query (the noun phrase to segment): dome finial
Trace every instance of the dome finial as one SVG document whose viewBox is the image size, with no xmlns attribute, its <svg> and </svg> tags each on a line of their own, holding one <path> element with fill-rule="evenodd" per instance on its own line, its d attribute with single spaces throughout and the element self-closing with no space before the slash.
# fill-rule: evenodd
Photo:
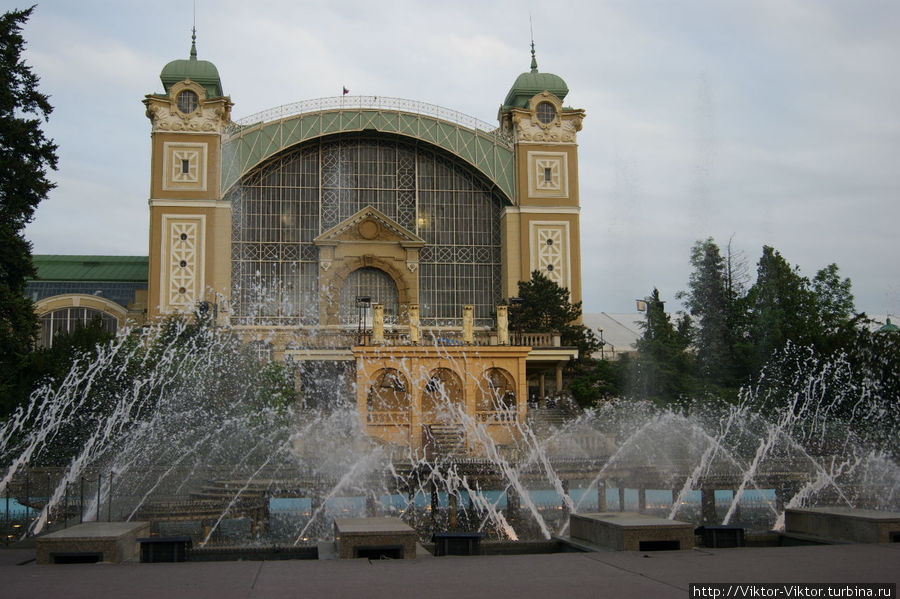
<svg viewBox="0 0 900 599">
<path fill-rule="evenodd" d="M 531 46 L 531 73 L 538 73 L 538 69 L 536 60 L 534 42 L 532 39 Z"/>
<path fill-rule="evenodd" d="M 197 60 L 196 39 L 196 29 L 195 25 L 192 29 L 192 37 L 191 35 L 192 40 L 190 54 L 190 60 Z"/>
</svg>

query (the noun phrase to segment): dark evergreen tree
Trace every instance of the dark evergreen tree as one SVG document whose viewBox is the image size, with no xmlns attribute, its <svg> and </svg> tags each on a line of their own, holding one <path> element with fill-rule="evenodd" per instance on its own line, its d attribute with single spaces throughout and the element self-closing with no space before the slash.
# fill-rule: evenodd
<svg viewBox="0 0 900 599">
<path fill-rule="evenodd" d="M 697 325 L 693 340 L 696 351 L 697 370 L 700 377 L 721 384 L 732 383 L 734 375 L 734 349 L 730 325 L 734 318 L 736 298 L 729 292 L 725 261 L 720 253 L 719 248 L 711 238 L 694 244 L 691 254 L 692 273 L 689 282 L 689 290 L 679 294 Z"/>
<path fill-rule="evenodd" d="M 783 348 L 788 341 L 796 345 L 810 345 L 816 340 L 819 324 L 815 294 L 811 291 L 809 280 L 799 274 L 799 269 L 791 267 L 778 251 L 765 245 L 757 268 L 757 281 L 750 291 L 748 298 L 752 321 L 749 328 L 749 340 L 752 344 L 750 367 L 753 372 L 758 372 L 775 351 Z"/>
<path fill-rule="evenodd" d="M 837 264 L 832 263 L 818 271 L 812 282 L 812 290 L 815 295 L 821 323 L 825 333 L 833 333 L 844 327 L 854 316 L 855 310 L 850 278 L 840 278 Z"/>
<path fill-rule="evenodd" d="M 0 412 L 6 412 L 21 399 L 11 392 L 11 386 L 16 383 L 24 356 L 31 350 L 38 327 L 32 304 L 24 295 L 26 280 L 35 275 L 30 244 L 23 236 L 24 227 L 33 219 L 35 209 L 55 185 L 48 179 L 48 169 L 55 169 L 57 164 L 56 145 L 45 137 L 41 127 L 52 110 L 48 97 L 38 90 L 38 78 L 21 58 L 25 43 L 20 30 L 33 11 L 33 7 L 26 10 L 13 10 L 0 15 L 0 403 Z"/>
<path fill-rule="evenodd" d="M 578 322 L 582 313 L 581 302 L 571 304 L 569 291 L 548 278 L 538 271 L 533 271 L 530 281 L 520 281 L 518 292 L 522 302 L 520 306 L 511 310 L 512 326 L 524 331 L 545 332 L 559 332 L 562 345 L 578 347 L 581 359 L 588 359 L 592 353 L 599 349 L 599 341 L 592 331 Z"/>
<path fill-rule="evenodd" d="M 646 320 L 643 324 L 643 335 L 637 342 L 638 356 L 631 364 L 631 393 L 638 397 L 652 399 L 660 404 L 676 401 L 690 393 L 693 388 L 691 372 L 694 367 L 692 356 L 687 350 L 691 341 L 691 321 L 689 316 L 685 315 L 674 324 L 666 313 L 664 303 L 660 298 L 658 290 L 654 289 L 647 299 Z"/>
</svg>

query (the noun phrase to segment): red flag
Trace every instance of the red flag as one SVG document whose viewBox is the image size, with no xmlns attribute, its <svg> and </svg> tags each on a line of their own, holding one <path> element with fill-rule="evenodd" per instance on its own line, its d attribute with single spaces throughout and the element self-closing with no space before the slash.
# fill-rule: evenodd
<svg viewBox="0 0 900 599">
<path fill-rule="evenodd" d="M 347 95 L 349 93 L 349 89 L 345 87 L 343 87 L 343 95 Z"/>
</svg>

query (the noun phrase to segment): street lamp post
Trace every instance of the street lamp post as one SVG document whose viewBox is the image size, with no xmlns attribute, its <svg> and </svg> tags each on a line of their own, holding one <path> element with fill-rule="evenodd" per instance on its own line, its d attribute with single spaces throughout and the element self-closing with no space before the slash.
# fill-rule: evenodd
<svg viewBox="0 0 900 599">
<path fill-rule="evenodd" d="M 368 309 L 371 303 L 371 296 L 356 296 L 356 302 L 358 314 L 358 320 L 357 343 L 360 345 L 367 345 L 367 341 L 366 337 L 367 329 L 366 322 Z"/>
<path fill-rule="evenodd" d="M 514 343 L 511 345 L 522 346 L 522 333 L 521 312 L 523 304 L 523 299 L 518 297 L 513 297 L 509 299 L 510 310 L 513 318 L 515 336 Z"/>
</svg>

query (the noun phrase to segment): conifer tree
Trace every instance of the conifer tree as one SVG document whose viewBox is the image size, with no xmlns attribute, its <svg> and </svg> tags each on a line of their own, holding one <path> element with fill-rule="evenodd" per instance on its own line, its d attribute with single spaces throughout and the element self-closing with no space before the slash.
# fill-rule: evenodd
<svg viewBox="0 0 900 599">
<path fill-rule="evenodd" d="M 666 313 L 664 303 L 660 298 L 658 289 L 654 288 L 650 296 L 646 298 L 647 309 L 646 320 L 642 325 L 643 335 L 637 342 L 638 357 L 633 364 L 631 392 L 639 397 L 649 398 L 661 403 L 675 401 L 689 393 L 692 389 L 691 371 L 693 368 L 692 357 L 687 351 L 691 338 L 691 320 L 686 314 L 674 324 Z"/>
<path fill-rule="evenodd" d="M 698 373 L 702 378 L 720 383 L 730 382 L 733 376 L 734 360 L 732 333 L 729 325 L 733 319 L 734 305 L 734 297 L 729 294 L 725 260 L 720 253 L 719 246 L 710 238 L 704 241 L 698 241 L 692 249 L 691 262 L 694 269 L 689 279 L 689 291 L 680 293 L 678 297 L 684 299 L 686 306 L 694 318 L 697 327 L 694 337 Z"/>
<path fill-rule="evenodd" d="M 55 169 L 57 164 L 56 145 L 44 135 L 41 126 L 52 110 L 47 96 L 38 90 L 38 78 L 22 58 L 25 43 L 21 33 L 22 26 L 32 14 L 33 8 L 9 11 L 0 16 L 0 398 L 5 402 L 10 402 L 7 391 L 16 378 L 23 357 L 31 350 L 38 327 L 32 304 L 24 295 L 26 279 L 35 275 L 30 244 L 23 236 L 24 228 L 33 218 L 36 207 L 55 185 L 48 179 L 48 169 Z"/>
<path fill-rule="evenodd" d="M 816 341 L 819 323 L 816 295 L 811 291 L 809 280 L 787 262 L 778 251 L 769 246 L 764 246 L 758 265 L 756 282 L 749 292 L 749 302 L 752 320 L 749 330 L 749 337 L 754 349 L 751 361 L 752 371 L 757 373 L 775 351 L 783 348 L 788 341 L 796 345 L 811 345 Z"/>
<path fill-rule="evenodd" d="M 518 292 L 522 302 L 521 307 L 514 309 L 511 315 L 514 327 L 521 327 L 523 331 L 548 332 L 552 331 L 560 333 L 562 345 L 578 347 L 580 358 L 586 359 L 599 348 L 599 342 L 593 332 L 578 322 L 582 313 L 581 302 L 571 303 L 569 291 L 548 278 L 539 271 L 533 271 L 530 281 L 520 281 Z"/>
</svg>

